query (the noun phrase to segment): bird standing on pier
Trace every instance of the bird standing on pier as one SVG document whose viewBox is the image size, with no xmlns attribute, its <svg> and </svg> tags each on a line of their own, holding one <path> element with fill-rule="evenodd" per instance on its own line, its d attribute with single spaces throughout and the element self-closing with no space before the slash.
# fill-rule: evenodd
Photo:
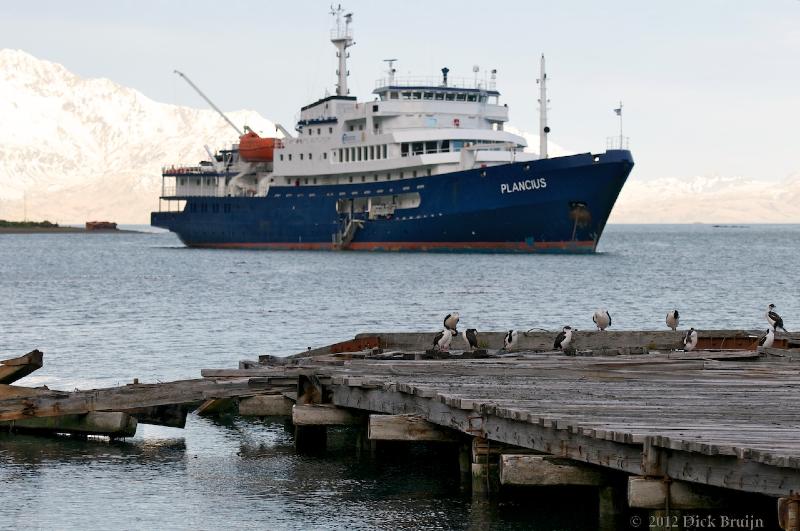
<svg viewBox="0 0 800 531">
<path fill-rule="evenodd" d="M 786 332 L 786 329 L 784 328 L 783 321 L 779 314 L 774 311 L 775 305 L 771 303 L 768 307 L 768 310 L 766 314 L 766 317 L 771 327 L 775 330 L 780 329 Z"/>
<path fill-rule="evenodd" d="M 604 309 L 601 309 L 594 312 L 593 317 L 593 322 L 597 325 L 598 330 L 602 331 L 611 325 L 612 320 L 610 315 L 608 311 Z"/>
<path fill-rule="evenodd" d="M 554 343 L 554 348 L 564 351 L 568 348 L 572 340 L 573 333 L 570 326 L 564 326 L 561 331 L 556 337 Z"/>
<path fill-rule="evenodd" d="M 466 329 L 462 334 L 464 340 L 468 346 L 468 349 L 471 351 L 478 348 L 478 337 L 476 329 Z"/>
<path fill-rule="evenodd" d="M 775 337 L 774 334 L 774 330 L 771 326 L 759 340 L 758 343 L 759 346 L 769 348 L 773 346 Z"/>
<path fill-rule="evenodd" d="M 674 331 L 676 330 L 679 324 L 679 313 L 676 309 L 669 312 L 666 317 L 666 325 Z"/>
<path fill-rule="evenodd" d="M 509 330 L 507 334 L 505 335 L 504 340 L 504 350 L 512 350 L 516 348 L 518 343 L 518 331 L 514 330 Z"/>
<path fill-rule="evenodd" d="M 453 334 L 458 334 L 457 325 L 460 319 L 460 316 L 458 312 L 452 312 L 445 317 L 443 322 L 445 330 L 446 329 L 452 330 Z"/>
<path fill-rule="evenodd" d="M 453 336 L 453 332 L 449 329 L 445 328 L 434 337 L 433 344 L 434 350 L 447 351 L 449 350 L 450 344 Z"/>
<path fill-rule="evenodd" d="M 690 329 L 686 334 L 683 341 L 684 345 L 684 350 L 688 352 L 693 350 L 696 346 L 698 341 L 698 335 L 694 328 L 690 328 Z"/>
</svg>

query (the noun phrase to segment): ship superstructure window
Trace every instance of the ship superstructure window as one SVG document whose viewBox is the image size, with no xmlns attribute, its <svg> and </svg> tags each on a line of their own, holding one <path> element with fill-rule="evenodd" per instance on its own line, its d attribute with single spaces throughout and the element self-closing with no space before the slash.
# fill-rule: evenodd
<svg viewBox="0 0 800 531">
<path fill-rule="evenodd" d="M 309 160 L 312 160 L 313 159 L 313 155 L 314 154 L 310 153 L 308 155 Z"/>
<path fill-rule="evenodd" d="M 338 158 L 341 163 L 343 160 L 343 149 L 341 148 L 339 148 L 338 153 Z"/>
<path fill-rule="evenodd" d="M 329 127 L 329 134 L 332 134 L 333 132 L 333 128 L 331 127 Z"/>
<path fill-rule="evenodd" d="M 302 152 L 300 155 L 300 160 L 303 160 L 304 159 L 304 155 Z"/>
<path fill-rule="evenodd" d="M 435 93 L 435 100 L 444 100 L 444 93 L 437 93 L 439 92 Z"/>
<path fill-rule="evenodd" d="M 291 161 L 292 159 L 292 154 L 289 154 L 288 156 L 288 160 Z"/>
<path fill-rule="evenodd" d="M 387 146 L 385 143 L 383 146 L 383 157 L 384 159 L 387 158 Z"/>
<path fill-rule="evenodd" d="M 308 135 L 312 135 L 313 133 L 313 129 L 309 128 L 308 131 Z"/>
<path fill-rule="evenodd" d="M 374 160 L 375 156 L 375 151 L 374 146 L 369 146 L 369 156 L 370 160 Z"/>
<path fill-rule="evenodd" d="M 279 157 L 280 161 L 283 161 L 284 159 L 284 155 L 282 154 L 281 153 Z"/>
<path fill-rule="evenodd" d="M 321 133 L 321 128 L 317 128 L 317 134 L 320 135 Z"/>
<path fill-rule="evenodd" d="M 323 159 L 327 159 L 327 152 L 324 152 L 323 155 Z"/>
<path fill-rule="evenodd" d="M 399 97 L 398 93 L 393 91 L 393 92 L 390 93 L 390 99 L 398 99 Z"/>
<path fill-rule="evenodd" d="M 405 157 L 408 156 L 409 150 L 409 144 L 407 143 L 402 143 L 401 146 L 401 156 Z"/>
</svg>

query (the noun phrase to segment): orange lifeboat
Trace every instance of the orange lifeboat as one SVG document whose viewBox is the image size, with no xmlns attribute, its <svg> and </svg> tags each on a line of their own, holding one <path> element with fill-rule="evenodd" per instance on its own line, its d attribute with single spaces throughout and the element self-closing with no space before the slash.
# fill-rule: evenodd
<svg viewBox="0 0 800 531">
<path fill-rule="evenodd" d="M 279 139 L 273 138 L 263 138 L 254 132 L 250 131 L 239 137 L 239 155 L 244 161 L 251 162 L 272 162 L 274 149 L 281 146 Z"/>
</svg>

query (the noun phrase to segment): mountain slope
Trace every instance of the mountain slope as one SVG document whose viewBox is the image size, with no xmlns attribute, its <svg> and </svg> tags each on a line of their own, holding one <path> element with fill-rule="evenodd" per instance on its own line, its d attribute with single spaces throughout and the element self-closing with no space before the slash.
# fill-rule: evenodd
<svg viewBox="0 0 800 531">
<path fill-rule="evenodd" d="M 25 199 L 28 218 L 57 220 L 63 222 L 81 222 L 88 219 L 107 219 L 131 223 L 148 223 L 150 210 L 157 205 L 161 166 L 169 163 L 198 161 L 206 157 L 204 143 L 216 149 L 224 147 L 237 140 L 236 132 L 212 110 L 201 110 L 155 102 L 138 92 L 105 79 L 82 79 L 57 64 L 37 59 L 25 52 L 5 49 L 0 51 L 0 198 L 0 218 L 22 219 Z M 232 121 L 268 135 L 275 133 L 274 124 L 252 111 L 229 112 Z"/>
</svg>

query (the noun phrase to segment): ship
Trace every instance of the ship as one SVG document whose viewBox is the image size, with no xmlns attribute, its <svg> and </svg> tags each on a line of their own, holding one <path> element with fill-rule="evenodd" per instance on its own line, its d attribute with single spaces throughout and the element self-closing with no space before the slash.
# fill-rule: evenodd
<svg viewBox="0 0 800 531">
<path fill-rule="evenodd" d="M 179 72 L 239 133 L 239 142 L 215 153 L 206 147 L 210 159 L 193 166 L 173 165 L 163 167 L 159 210 L 151 213 L 151 224 L 174 232 L 187 247 L 294 250 L 509 252 L 524 253 L 594 253 L 617 198 L 634 165 L 625 137 L 602 152 L 549 157 L 545 60 L 541 56 L 539 84 L 539 153 L 529 152 L 524 138 L 504 129 L 510 113 L 498 90 L 496 69 L 465 79 L 450 78 L 447 66 L 434 78 L 406 78 L 396 75 L 395 59 L 387 60 L 388 72 L 376 83 L 372 101 L 360 101 L 349 93 L 347 61 L 353 40 L 352 15 L 339 8 L 332 9 L 335 20 L 330 39 L 337 50 L 338 63 L 336 91 L 301 108 L 293 133 L 277 123 L 275 137 L 263 137 L 245 127 L 242 132 L 183 74 Z"/>
</svg>

